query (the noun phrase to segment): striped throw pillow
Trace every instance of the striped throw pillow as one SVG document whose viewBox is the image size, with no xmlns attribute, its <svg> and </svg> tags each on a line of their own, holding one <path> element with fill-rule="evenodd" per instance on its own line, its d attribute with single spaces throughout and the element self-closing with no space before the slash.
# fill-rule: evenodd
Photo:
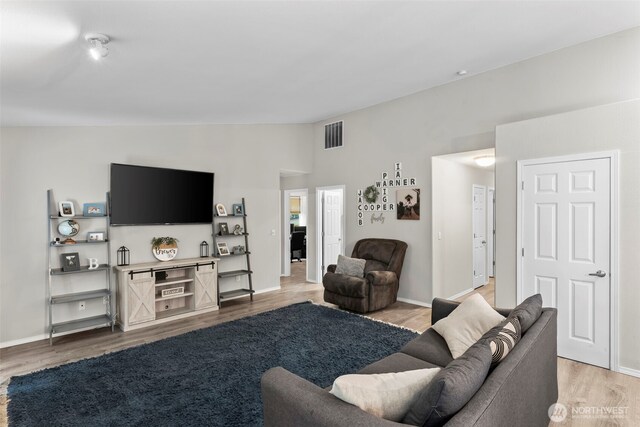
<svg viewBox="0 0 640 427">
<path fill-rule="evenodd" d="M 522 337 L 520 323 L 517 317 L 513 316 L 514 317 L 509 317 L 499 325 L 494 328 L 491 332 L 493 332 L 488 338 L 489 344 L 492 354 L 492 358 L 491 369 L 495 368 L 510 353 Z"/>
</svg>

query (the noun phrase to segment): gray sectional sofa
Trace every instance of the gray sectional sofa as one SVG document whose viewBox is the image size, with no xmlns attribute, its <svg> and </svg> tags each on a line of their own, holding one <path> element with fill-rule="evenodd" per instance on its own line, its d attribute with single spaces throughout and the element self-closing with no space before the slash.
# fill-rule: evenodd
<svg viewBox="0 0 640 427">
<path fill-rule="evenodd" d="M 489 373 L 479 389 L 461 409 L 446 421 L 444 425 L 453 427 L 482 426 L 546 426 L 550 423 L 547 413 L 549 406 L 557 401 L 557 348 L 556 341 L 557 313 L 555 309 L 544 308 L 541 315 L 525 333 L 520 341 L 502 362 Z M 324 426 L 344 426 L 355 427 L 411 425 L 393 422 L 381 419 L 335 397 L 326 389 L 321 388 L 279 367 L 268 370 L 262 377 L 262 392 L 265 426 Z M 444 339 L 430 328 L 399 351 L 364 368 L 357 373 L 367 374 L 393 372 L 447 366 L 453 359 Z M 435 298 L 433 302 L 432 324 L 451 313 L 459 303 Z M 508 316 L 511 310 L 497 309 L 504 317 Z"/>
</svg>

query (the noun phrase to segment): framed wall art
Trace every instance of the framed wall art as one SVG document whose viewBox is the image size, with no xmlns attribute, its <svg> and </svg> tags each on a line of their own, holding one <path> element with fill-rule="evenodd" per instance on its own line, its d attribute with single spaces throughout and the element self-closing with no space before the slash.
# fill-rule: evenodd
<svg viewBox="0 0 640 427">
<path fill-rule="evenodd" d="M 396 191 L 396 212 L 398 220 L 420 220 L 420 189 L 414 188 L 403 188 Z"/>
</svg>

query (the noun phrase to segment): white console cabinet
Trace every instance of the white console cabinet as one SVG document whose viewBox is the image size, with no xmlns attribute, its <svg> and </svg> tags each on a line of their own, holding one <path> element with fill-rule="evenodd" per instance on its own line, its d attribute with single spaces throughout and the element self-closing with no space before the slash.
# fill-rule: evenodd
<svg viewBox="0 0 640 427">
<path fill-rule="evenodd" d="M 117 321 L 122 331 L 128 331 L 216 310 L 218 310 L 217 265 L 218 258 L 195 258 L 161 262 L 157 262 L 114 267 L 117 273 L 118 289 L 117 298 L 118 304 Z"/>
</svg>

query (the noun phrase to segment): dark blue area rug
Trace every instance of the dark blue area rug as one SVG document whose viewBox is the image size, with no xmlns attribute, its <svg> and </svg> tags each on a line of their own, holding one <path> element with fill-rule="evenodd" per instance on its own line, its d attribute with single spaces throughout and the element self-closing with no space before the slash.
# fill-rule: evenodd
<svg viewBox="0 0 640 427">
<path fill-rule="evenodd" d="M 418 334 L 413 332 L 333 309 L 308 303 L 301 303 L 133 348 L 13 378 L 8 386 L 8 414 L 10 426 L 245 426 L 262 425 L 262 405 L 260 393 L 260 377 L 270 367 L 281 366 L 321 387 L 328 387 L 338 375 L 352 373 L 370 363 L 393 353 Z"/>
</svg>

